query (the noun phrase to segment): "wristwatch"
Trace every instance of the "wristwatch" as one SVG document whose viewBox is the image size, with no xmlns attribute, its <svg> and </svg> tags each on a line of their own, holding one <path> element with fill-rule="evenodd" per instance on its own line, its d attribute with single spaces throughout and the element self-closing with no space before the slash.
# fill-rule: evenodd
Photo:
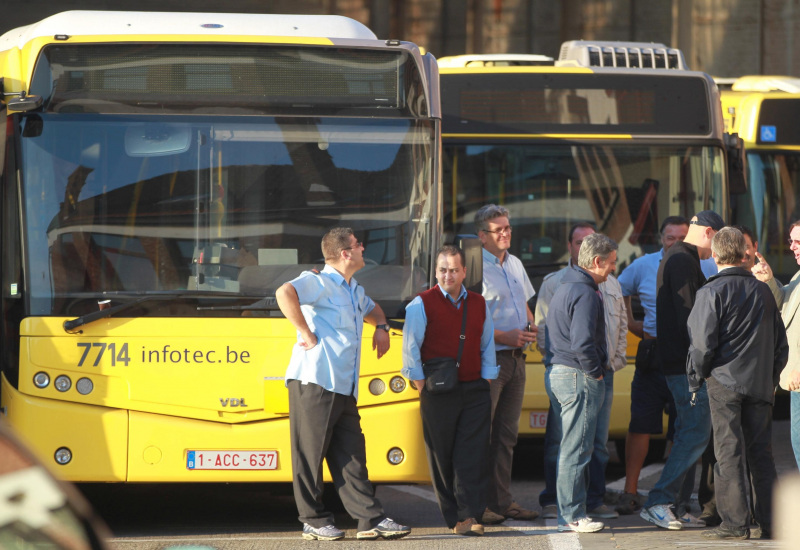
<svg viewBox="0 0 800 550">
<path fill-rule="evenodd" d="M 376 324 L 376 329 L 382 329 L 389 333 L 390 329 L 391 328 L 389 324 L 378 324 L 377 326 Z"/>
</svg>

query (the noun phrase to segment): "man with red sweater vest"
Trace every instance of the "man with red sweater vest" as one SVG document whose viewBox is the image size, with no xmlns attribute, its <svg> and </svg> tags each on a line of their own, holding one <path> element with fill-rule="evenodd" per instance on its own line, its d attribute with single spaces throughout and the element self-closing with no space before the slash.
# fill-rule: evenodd
<svg viewBox="0 0 800 550">
<path fill-rule="evenodd" d="M 403 338 L 403 373 L 420 392 L 420 407 L 424 437 L 434 488 L 441 512 L 448 527 L 459 535 L 482 535 L 485 529 L 475 518 L 480 518 L 486 506 L 486 467 L 491 421 L 490 380 L 497 378 L 499 369 L 495 357 L 493 322 L 483 297 L 464 288 L 463 284 L 466 274 L 464 254 L 457 246 L 447 245 L 438 250 L 436 268 L 437 286 L 420 294 L 407 306 Z M 458 385 L 452 392 L 432 394 L 425 389 L 424 362 L 439 357 L 457 358 L 465 304 L 467 316 L 463 349 L 458 371 Z"/>
</svg>

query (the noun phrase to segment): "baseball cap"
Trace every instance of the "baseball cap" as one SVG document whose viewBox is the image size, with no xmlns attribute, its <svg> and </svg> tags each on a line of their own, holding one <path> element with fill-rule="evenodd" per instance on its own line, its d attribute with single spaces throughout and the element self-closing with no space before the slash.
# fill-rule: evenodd
<svg viewBox="0 0 800 550">
<path fill-rule="evenodd" d="M 712 210 L 703 210 L 695 215 L 697 219 L 689 223 L 709 227 L 716 231 L 718 231 L 726 225 L 721 216 Z"/>
</svg>

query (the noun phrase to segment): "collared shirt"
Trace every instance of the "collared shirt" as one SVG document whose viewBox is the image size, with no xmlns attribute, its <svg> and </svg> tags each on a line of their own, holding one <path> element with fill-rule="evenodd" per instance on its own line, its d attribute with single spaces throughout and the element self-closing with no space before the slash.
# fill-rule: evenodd
<svg viewBox="0 0 800 550">
<path fill-rule="evenodd" d="M 355 279 L 351 278 L 349 285 L 341 274 L 327 264 L 320 273 L 305 272 L 290 282 L 297 292 L 303 315 L 311 330 L 317 337 L 319 343 L 310 350 L 306 350 L 295 343 L 286 375 L 286 380 L 296 379 L 304 383 L 314 383 L 331 392 L 358 397 L 358 381 L 360 364 L 361 342 L 365 316 L 373 310 L 375 305 Z"/>
<path fill-rule="evenodd" d="M 613 275 L 609 274 L 607 280 L 599 284 L 604 306 L 604 318 L 606 326 L 606 331 L 608 358 L 608 367 L 614 371 L 618 371 L 627 365 L 627 315 L 622 292 L 619 282 Z"/>
<path fill-rule="evenodd" d="M 643 330 L 650 336 L 656 336 L 656 292 L 658 267 L 663 257 L 664 251 L 663 248 L 658 252 L 647 254 L 635 260 L 621 272 L 618 278 L 624 296 L 638 295 L 644 312 Z M 707 278 L 717 273 L 716 265 L 713 259 L 701 260 L 701 269 Z"/>
<path fill-rule="evenodd" d="M 421 380 L 425 378 L 423 371 L 420 351 L 423 343 L 427 326 L 427 318 L 424 305 L 421 298 L 417 296 L 406 307 L 406 317 L 403 330 L 403 360 L 402 375 L 410 380 Z M 494 338 L 494 327 L 487 303 L 482 335 L 480 344 L 481 356 L 481 377 L 485 379 L 496 379 L 499 373 L 499 367 L 496 362 Z M 454 301 L 450 295 L 437 285 L 447 299 L 459 309 L 468 294 L 463 284 L 457 300 Z"/>
<path fill-rule="evenodd" d="M 501 264 L 499 259 L 483 248 L 483 286 L 482 293 L 494 323 L 494 329 L 502 331 L 510 331 L 516 329 L 524 329 L 528 323 L 527 310 L 527 301 L 534 296 L 535 292 L 522 263 L 518 258 L 506 252 L 505 261 Z M 514 348 L 503 344 L 496 344 L 496 351 Z"/>
<path fill-rule="evenodd" d="M 550 300 L 561 283 L 563 276 L 573 265 L 572 259 L 570 258 L 566 267 L 545 276 L 539 290 L 534 312 L 535 316 L 535 322 L 538 328 L 536 344 L 537 348 L 543 356 L 545 364 L 549 364 L 549 355 L 545 346 L 545 342 L 546 318 L 548 313 Z"/>
</svg>

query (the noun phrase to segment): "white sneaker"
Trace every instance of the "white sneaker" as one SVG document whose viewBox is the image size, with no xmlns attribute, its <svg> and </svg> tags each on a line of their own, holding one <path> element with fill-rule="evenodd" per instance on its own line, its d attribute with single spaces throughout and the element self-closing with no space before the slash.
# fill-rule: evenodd
<svg viewBox="0 0 800 550">
<path fill-rule="evenodd" d="M 659 504 L 647 508 L 643 508 L 640 513 L 640 517 L 662 528 L 673 530 L 679 530 L 683 528 L 683 525 L 681 521 L 677 519 L 671 509 L 669 504 Z"/>
<path fill-rule="evenodd" d="M 559 532 L 571 531 L 581 533 L 587 533 L 598 532 L 604 528 L 604 523 L 592 521 L 589 517 L 585 517 L 577 520 L 577 521 L 565 524 L 559 524 L 558 529 Z"/>
<path fill-rule="evenodd" d="M 703 528 L 707 527 L 705 521 L 699 519 L 687 512 L 678 518 L 684 528 Z"/>
</svg>

